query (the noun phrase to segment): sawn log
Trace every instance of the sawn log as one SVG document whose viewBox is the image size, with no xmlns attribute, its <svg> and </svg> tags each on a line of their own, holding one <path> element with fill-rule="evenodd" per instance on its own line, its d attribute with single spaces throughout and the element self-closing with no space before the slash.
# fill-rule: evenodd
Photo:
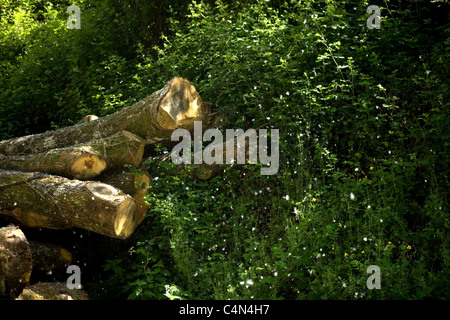
<svg viewBox="0 0 450 320">
<path fill-rule="evenodd" d="M 4 214 L 12 217 L 20 223 L 28 227 L 40 227 L 54 229 L 62 229 L 74 227 L 81 228 L 112 237 L 124 239 L 131 235 L 137 225 L 137 206 L 135 200 L 118 189 L 103 183 L 91 181 L 70 180 L 66 178 L 39 173 L 27 173 L 15 171 L 6 171 L 0 170 L 0 214 Z"/>
<path fill-rule="evenodd" d="M 146 140 L 148 145 L 163 140 L 171 135 L 172 131 L 179 127 L 190 126 L 194 120 L 202 120 L 208 112 L 208 107 L 203 101 L 193 85 L 186 79 L 175 77 L 162 88 L 146 98 L 128 107 L 122 109 L 110 115 L 91 121 L 85 122 L 68 127 L 33 135 L 5 140 L 0 142 L 0 154 L 6 155 L 35 154 L 58 148 L 71 146 L 90 141 L 108 137 L 122 130 L 126 130 Z"/>
</svg>

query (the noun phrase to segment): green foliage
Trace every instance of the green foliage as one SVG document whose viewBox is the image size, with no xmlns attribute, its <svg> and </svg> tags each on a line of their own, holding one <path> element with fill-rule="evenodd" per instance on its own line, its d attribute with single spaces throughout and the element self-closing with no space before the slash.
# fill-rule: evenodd
<svg viewBox="0 0 450 320">
<path fill-rule="evenodd" d="M 444 299 L 450 298 L 449 283 L 448 151 L 449 125 L 448 109 L 449 43 L 448 4 L 437 1 L 384 1 L 381 5 L 381 30 L 366 28 L 368 1 L 291 0 L 281 1 L 182 1 L 179 5 L 166 8 L 158 26 L 145 29 L 145 20 L 136 7 L 151 15 L 163 8 L 158 1 L 111 2 L 84 1 L 81 30 L 65 30 L 65 17 L 58 6 L 47 7 L 37 19 L 32 4 L 18 5 L 9 0 L 1 20 L 2 48 L 8 48 L 1 52 L 0 134 L 6 137 L 70 124 L 87 114 L 106 115 L 153 92 L 174 76 L 187 77 L 196 87 L 204 100 L 212 102 L 213 111 L 221 110 L 226 116 L 228 128 L 275 128 L 280 130 L 280 171 L 275 176 L 260 176 L 258 166 L 230 167 L 209 181 L 194 181 L 182 175 L 174 176 L 168 163 L 163 163 L 147 197 L 150 213 L 133 238 L 130 250 L 104 263 L 104 286 L 112 288 L 116 298 L 147 299 Z M 366 268 L 377 264 L 381 270 L 381 290 L 368 290 Z M 26 32 L 13 26 L 24 24 L 31 26 Z M 150 172 L 157 163 L 148 162 Z"/>
</svg>

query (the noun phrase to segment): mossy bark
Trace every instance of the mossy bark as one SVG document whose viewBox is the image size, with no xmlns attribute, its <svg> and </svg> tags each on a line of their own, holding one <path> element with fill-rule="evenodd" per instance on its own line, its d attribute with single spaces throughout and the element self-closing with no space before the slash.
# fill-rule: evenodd
<svg viewBox="0 0 450 320">
<path fill-rule="evenodd" d="M 201 120 L 207 114 L 208 110 L 195 88 L 188 80 L 176 77 L 171 80 L 161 89 L 155 92 L 150 96 L 128 107 L 124 108 L 113 114 L 91 121 L 85 122 L 57 130 L 44 133 L 6 140 L 0 142 L 0 154 L 8 155 L 29 154 L 36 154 L 57 148 L 61 148 L 108 137 L 121 130 L 125 130 L 145 139 L 148 144 L 161 141 L 170 136 L 173 130 L 180 127 L 189 126 L 196 120 Z"/>
<path fill-rule="evenodd" d="M 73 180 L 57 176 L 48 175 L 41 173 L 26 173 L 14 171 L 0 171 L 0 214 L 4 214 L 12 217 L 20 223 L 29 227 L 40 227 L 54 229 L 62 229 L 74 227 L 78 227 L 108 236 L 116 238 L 124 239 L 131 235 L 137 225 L 137 209 L 135 200 L 121 191 L 109 185 L 100 182 Z"/>
<path fill-rule="evenodd" d="M 101 173 L 106 167 L 106 163 L 98 153 L 85 148 L 72 148 L 55 149 L 47 152 L 34 155 L 18 156 L 6 156 L 0 155 L 0 168 L 7 170 L 17 170 L 27 172 L 33 172 L 35 171 L 79 179 L 86 179 L 94 177 Z"/>
<path fill-rule="evenodd" d="M 16 300 L 89 300 L 88 294 L 84 290 L 78 289 L 68 289 L 66 284 L 57 282 L 42 282 L 27 286 Z"/>
<path fill-rule="evenodd" d="M 133 197 L 136 201 L 138 213 L 138 225 L 142 222 L 149 209 L 148 205 L 145 202 L 145 195 L 148 191 L 150 187 L 151 181 L 150 175 L 145 167 L 141 166 L 133 173 L 129 170 L 119 169 L 107 171 L 100 175 L 97 179 L 101 182 L 108 184 L 121 190 L 125 193 Z"/>
<path fill-rule="evenodd" d="M 111 168 L 122 167 L 127 164 L 134 166 L 139 165 L 143 156 L 145 145 L 145 140 L 127 131 L 121 131 L 109 137 L 70 147 L 54 149 L 43 153 L 14 156 L 8 156 L 0 155 L 0 169 L 15 170 L 27 172 L 40 172 L 78 179 L 89 179 L 98 175 L 107 168 Z"/>
</svg>

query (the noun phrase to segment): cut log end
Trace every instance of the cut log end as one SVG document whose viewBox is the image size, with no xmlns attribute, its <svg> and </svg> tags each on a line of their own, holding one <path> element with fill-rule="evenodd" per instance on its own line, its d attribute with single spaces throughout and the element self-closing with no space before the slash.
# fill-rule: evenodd
<svg viewBox="0 0 450 320">
<path fill-rule="evenodd" d="M 98 175 L 105 169 L 107 165 L 106 161 L 105 161 L 98 156 L 93 154 L 87 154 L 78 158 L 72 165 L 70 169 L 70 173 L 75 179 L 79 179 L 83 180 L 87 179 L 92 178 Z"/>
<path fill-rule="evenodd" d="M 150 186 L 151 180 L 150 176 L 147 174 L 142 174 L 137 177 L 135 177 L 135 186 L 137 186 L 137 191 L 133 196 L 133 197 L 136 201 L 138 217 L 138 225 L 141 224 L 144 219 L 146 214 L 148 213 L 149 207 L 145 201 L 145 196 L 148 191 Z"/>
<path fill-rule="evenodd" d="M 0 153 L 7 156 L 31 154 L 36 154 L 59 148 L 64 148 L 111 136 L 121 130 L 127 130 L 147 140 L 147 144 L 159 142 L 169 137 L 174 129 L 188 125 L 196 120 L 202 120 L 208 113 L 208 105 L 204 103 L 195 88 L 188 80 L 176 77 L 170 81 L 161 89 L 144 99 L 131 106 L 126 107 L 114 113 L 90 122 L 89 117 L 82 123 L 72 126 L 29 136 L 0 141 Z"/>
<path fill-rule="evenodd" d="M 114 187 L 122 191 L 133 198 L 136 202 L 137 210 L 137 224 L 139 225 L 143 220 L 149 209 L 148 205 L 145 202 L 145 196 L 149 189 L 152 181 L 150 175 L 144 167 L 140 167 L 139 174 L 135 175 L 131 171 L 123 170 L 114 170 L 103 173 L 99 178 L 101 182 Z"/>
<path fill-rule="evenodd" d="M 97 199 L 102 199 L 108 202 L 105 203 L 112 203 L 120 200 L 120 202 L 115 210 L 115 213 L 112 221 L 115 235 L 114 236 L 121 239 L 126 239 L 133 233 L 138 224 L 137 213 L 137 207 L 136 202 L 132 197 L 127 196 L 117 189 L 107 184 L 99 182 L 88 182 L 87 187 Z"/>
<path fill-rule="evenodd" d="M 129 237 L 134 231 L 138 224 L 137 213 L 137 209 L 136 202 L 130 198 L 129 200 L 123 201 L 117 210 L 117 214 L 114 223 L 114 230 L 118 238 L 125 239 Z"/>
<path fill-rule="evenodd" d="M 166 129 L 174 130 L 178 127 L 187 125 L 197 119 L 202 119 L 206 114 L 208 110 L 195 88 L 188 80 L 176 77 L 170 83 L 170 88 L 160 103 L 160 108 L 161 112 L 158 113 L 157 120 L 160 126 Z"/>
<path fill-rule="evenodd" d="M 57 176 L 52 176 L 39 173 L 22 173 L 14 171 L 6 171 L 0 170 L 0 186 L 5 186 L 0 193 L 0 214 L 10 216 L 19 223 L 31 227 L 42 227 L 52 229 L 63 229 L 75 227 L 81 228 L 116 238 L 126 239 L 133 232 L 137 225 L 137 207 L 136 202 L 133 198 L 122 191 L 110 185 L 101 182 L 73 180 Z"/>
<path fill-rule="evenodd" d="M 135 150 L 133 154 L 133 158 L 130 157 L 130 164 L 134 167 L 138 167 L 142 160 L 144 154 L 146 143 L 145 139 L 142 138 L 128 131 L 124 130 L 123 130 L 119 133 L 129 141 L 133 141 L 136 149 Z"/>
<path fill-rule="evenodd" d="M 148 190 L 139 190 L 139 191 L 135 193 L 133 197 L 136 201 L 138 216 L 138 225 L 142 223 L 145 217 L 149 210 L 149 207 L 145 201 L 145 195 L 147 191 Z"/>
<path fill-rule="evenodd" d="M 100 118 L 97 117 L 99 116 L 93 115 L 88 115 L 86 116 L 79 121 L 78 124 L 94 121 Z"/>
</svg>

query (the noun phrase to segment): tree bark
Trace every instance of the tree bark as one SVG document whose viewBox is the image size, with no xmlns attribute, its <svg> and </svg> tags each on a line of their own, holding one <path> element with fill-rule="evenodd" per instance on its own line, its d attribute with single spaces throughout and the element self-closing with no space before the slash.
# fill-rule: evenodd
<svg viewBox="0 0 450 320">
<path fill-rule="evenodd" d="M 134 166 L 138 166 L 141 162 L 143 156 L 145 145 L 145 140 L 127 131 L 123 130 L 109 137 L 92 141 L 74 146 L 54 149 L 43 153 L 35 154 L 8 156 L 0 155 L 0 169 L 13 170 L 28 172 L 40 172 L 83 180 L 92 178 L 98 175 L 107 168 L 122 167 L 127 164 Z"/>
<path fill-rule="evenodd" d="M 124 239 L 131 235 L 137 225 L 137 208 L 135 200 L 121 191 L 109 185 L 103 183 L 90 181 L 70 180 L 66 178 L 38 173 L 26 173 L 15 171 L 0 171 L 0 214 L 8 215 L 27 227 L 40 227 L 54 229 L 62 229 L 74 227 L 81 228 L 112 237 Z"/>
<path fill-rule="evenodd" d="M 107 165 L 107 169 L 116 168 L 121 168 L 125 165 L 130 165 L 134 167 L 138 167 L 142 160 L 146 143 L 145 139 L 125 130 L 121 130 L 114 135 L 87 143 L 85 147 L 99 153 L 106 161 Z"/>
<path fill-rule="evenodd" d="M 42 282 L 27 286 L 16 300 L 89 300 L 88 294 L 84 290 L 78 289 L 68 289 L 66 284 L 57 282 Z"/>
<path fill-rule="evenodd" d="M 171 135 L 172 131 L 177 128 L 191 125 L 194 120 L 202 120 L 208 111 L 200 96 L 188 80 L 176 77 L 171 80 L 161 89 L 155 92 L 150 96 L 128 107 L 122 109 L 115 113 L 96 120 L 90 121 L 53 131 L 49 131 L 44 133 L 6 140 L 0 142 L 0 154 L 9 155 L 41 153 L 52 149 L 70 146 L 111 136 L 121 130 L 127 130 L 145 139 L 148 145 L 163 140 Z"/>
<path fill-rule="evenodd" d="M 139 168 L 136 168 L 134 173 L 129 169 L 119 169 L 109 170 L 104 172 L 95 179 L 100 182 L 108 184 L 124 192 L 125 194 L 132 195 L 137 191 L 142 190 L 148 190 L 151 180 L 150 176 L 145 167 L 139 165 Z"/>
<path fill-rule="evenodd" d="M 98 177 L 99 181 L 110 185 L 121 190 L 126 194 L 131 195 L 136 201 L 138 213 L 138 225 L 142 222 L 149 209 L 148 205 L 145 202 L 145 194 L 147 193 L 151 183 L 151 178 L 147 170 L 141 165 L 134 175 L 130 170 L 113 170 L 107 171 Z"/>
<path fill-rule="evenodd" d="M 7 170 L 17 170 L 25 172 L 31 172 L 36 171 L 78 179 L 86 179 L 94 177 L 101 173 L 106 167 L 106 161 L 100 156 L 98 152 L 93 151 L 80 147 L 65 148 L 55 149 L 47 152 L 34 155 L 14 156 L 6 156 L 0 155 L 0 168 Z"/>
<path fill-rule="evenodd" d="M 57 245 L 46 243 L 42 243 L 34 241 L 30 241 L 30 246 L 32 257 L 33 270 L 38 270 L 47 272 L 53 270 L 57 268 L 64 267 L 70 265 L 72 261 L 72 254 L 68 250 Z"/>
<path fill-rule="evenodd" d="M 20 228 L 13 225 L 10 225 L 6 227 L 0 228 L 0 296 L 9 299 L 13 299 L 17 297 L 23 289 L 29 282 L 32 270 L 32 258 L 29 243 Z"/>
</svg>

